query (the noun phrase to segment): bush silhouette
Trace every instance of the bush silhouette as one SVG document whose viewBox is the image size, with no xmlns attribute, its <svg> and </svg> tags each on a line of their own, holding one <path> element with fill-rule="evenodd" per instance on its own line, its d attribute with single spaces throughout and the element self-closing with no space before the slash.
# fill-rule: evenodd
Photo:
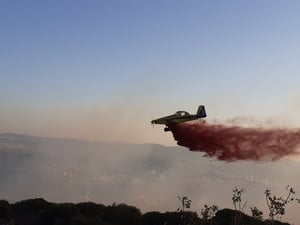
<svg viewBox="0 0 300 225">
<path fill-rule="evenodd" d="M 264 225 L 288 225 L 288 223 L 282 223 L 278 221 L 267 220 L 265 221 L 247 215 L 241 211 L 230 209 L 222 209 L 218 211 L 213 215 L 208 217 L 204 220 L 199 218 L 196 212 L 186 211 L 164 212 L 166 213 L 156 212 L 149 212 L 142 214 L 138 208 L 124 204 L 114 204 L 110 206 L 106 206 L 90 202 L 73 204 L 74 203 L 51 203 L 40 198 L 38 199 L 30 199 L 11 204 L 4 200 L 0 200 L 0 224 L 19 225 L 104 225 L 182 225 L 184 216 L 186 225 L 234 225 L 237 212 L 240 215 L 239 220 L 239 224 Z"/>
</svg>

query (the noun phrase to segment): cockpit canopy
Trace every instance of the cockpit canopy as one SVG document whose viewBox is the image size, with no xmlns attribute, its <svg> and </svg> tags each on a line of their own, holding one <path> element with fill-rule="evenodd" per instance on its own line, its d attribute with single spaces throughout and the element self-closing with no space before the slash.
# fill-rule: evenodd
<svg viewBox="0 0 300 225">
<path fill-rule="evenodd" d="M 190 115 L 188 112 L 184 111 L 177 111 L 175 114 L 175 115 L 180 116 L 186 116 Z"/>
</svg>

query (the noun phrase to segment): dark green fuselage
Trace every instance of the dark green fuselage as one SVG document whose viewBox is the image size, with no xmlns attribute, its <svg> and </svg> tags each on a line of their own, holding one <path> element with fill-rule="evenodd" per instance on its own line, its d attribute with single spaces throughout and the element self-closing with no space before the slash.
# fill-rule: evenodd
<svg viewBox="0 0 300 225">
<path fill-rule="evenodd" d="M 151 121 L 152 124 L 163 124 L 168 125 L 182 123 L 188 121 L 195 120 L 201 117 L 197 116 L 198 115 L 191 115 L 187 112 L 183 111 L 179 111 L 175 113 L 175 114 L 167 116 L 157 119 Z"/>
<path fill-rule="evenodd" d="M 178 111 L 175 113 L 171 115 L 159 118 L 151 121 L 152 124 L 165 124 L 168 127 L 164 130 L 167 131 L 169 125 L 174 125 L 197 119 L 206 117 L 206 113 L 204 105 L 200 105 L 198 108 L 197 113 L 193 115 L 192 115 L 185 111 Z"/>
</svg>

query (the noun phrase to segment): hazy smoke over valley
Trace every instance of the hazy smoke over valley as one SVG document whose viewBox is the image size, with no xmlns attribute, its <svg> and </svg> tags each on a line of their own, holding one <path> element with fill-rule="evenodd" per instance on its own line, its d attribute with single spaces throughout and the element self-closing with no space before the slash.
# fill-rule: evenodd
<svg viewBox="0 0 300 225">
<path fill-rule="evenodd" d="M 42 197 L 49 201 L 62 202 L 71 202 L 92 201 L 106 204 L 119 203 L 125 203 L 135 205 L 144 211 L 155 210 L 165 211 L 170 210 L 176 210 L 178 206 L 178 195 L 185 195 L 193 200 L 192 211 L 200 211 L 204 204 L 215 204 L 219 206 L 232 208 L 231 196 L 233 186 L 245 187 L 246 191 L 244 197 L 249 206 L 256 206 L 266 211 L 266 205 L 263 198 L 263 192 L 267 187 L 279 195 L 285 195 L 284 189 L 286 185 L 290 184 L 300 193 L 299 175 L 300 165 L 296 162 L 280 160 L 276 162 L 259 163 L 247 162 L 238 162 L 230 164 L 204 158 L 200 153 L 191 152 L 179 147 L 165 147 L 160 145 L 150 144 L 137 145 L 127 144 L 94 143 L 68 139 L 41 138 L 11 134 L 0 134 L 0 198 L 15 201 L 31 198 Z M 287 211 L 289 218 L 296 218 L 296 212 L 300 210 L 297 205 Z"/>
</svg>

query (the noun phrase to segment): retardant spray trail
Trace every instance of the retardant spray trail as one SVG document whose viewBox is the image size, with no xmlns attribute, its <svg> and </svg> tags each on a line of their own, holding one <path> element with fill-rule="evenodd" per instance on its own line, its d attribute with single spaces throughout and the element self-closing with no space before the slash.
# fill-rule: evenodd
<svg viewBox="0 0 300 225">
<path fill-rule="evenodd" d="M 179 145 L 187 147 L 192 151 L 197 151 L 204 152 L 205 156 L 214 157 L 220 160 L 228 161 L 245 160 L 266 161 L 279 159 L 285 156 L 299 154 L 300 140 L 300 130 L 279 129 L 248 128 L 237 126 L 230 126 L 218 124 L 211 124 L 199 122 L 195 122 L 191 123 L 186 123 L 170 126 L 169 127 L 175 139 Z"/>
</svg>

